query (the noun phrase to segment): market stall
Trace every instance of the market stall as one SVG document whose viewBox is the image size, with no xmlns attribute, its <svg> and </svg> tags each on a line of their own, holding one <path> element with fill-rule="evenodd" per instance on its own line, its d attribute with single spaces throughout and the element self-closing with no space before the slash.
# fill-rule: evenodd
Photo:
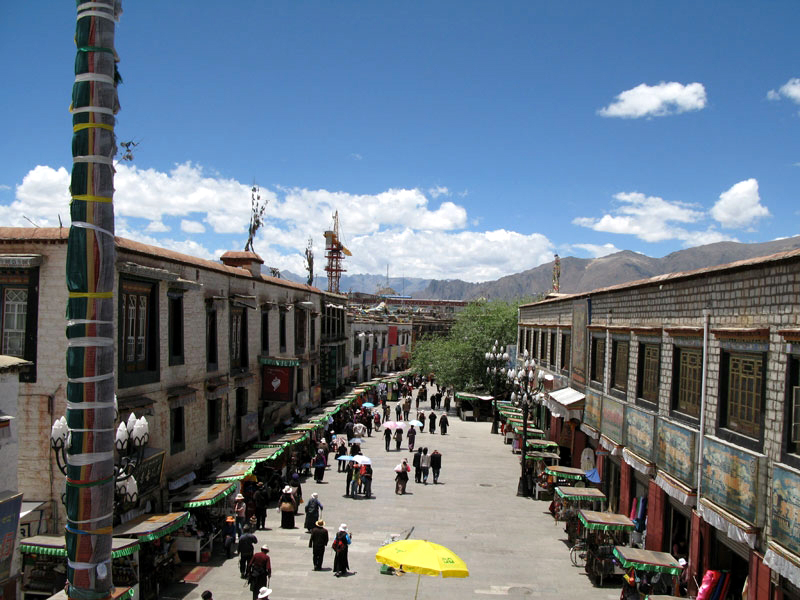
<svg viewBox="0 0 800 600">
<path fill-rule="evenodd" d="M 66 583 L 66 566 L 67 554 L 64 536 L 43 534 L 22 539 L 19 547 L 22 558 L 22 600 L 49 598 L 54 594 L 63 590 Z M 112 567 L 113 579 L 117 587 L 112 598 L 139 598 L 139 555 L 140 545 L 138 540 L 114 537 L 112 541 Z"/>
<path fill-rule="evenodd" d="M 616 545 L 625 545 L 631 532 L 635 528 L 632 520 L 623 515 L 612 513 L 587 510 L 579 510 L 578 515 L 582 528 L 582 540 L 578 544 L 578 553 L 583 552 L 585 557 L 585 569 L 590 578 L 602 587 L 604 578 L 611 576 L 624 574 L 624 570 L 614 556 L 613 550 Z"/>
<path fill-rule="evenodd" d="M 557 465 L 545 468 L 545 474 L 553 478 L 555 485 L 567 485 L 565 486 L 573 485 L 579 481 L 585 481 L 585 471 L 579 468 Z"/>
<path fill-rule="evenodd" d="M 455 392 L 455 404 L 456 410 L 461 420 L 468 420 L 481 421 L 486 417 L 492 415 L 492 403 L 495 397 L 488 395 L 480 395 L 464 392 Z"/>
<path fill-rule="evenodd" d="M 190 518 L 190 514 L 186 511 L 163 514 L 143 515 L 114 528 L 114 537 L 135 539 L 140 545 L 140 571 L 148 575 L 140 580 L 140 597 L 144 600 L 158 599 L 160 588 L 174 580 L 176 564 L 181 561 L 177 556 L 178 548 L 170 534 L 183 527 Z"/>
<path fill-rule="evenodd" d="M 632 592 L 642 594 L 672 592 L 675 588 L 675 578 L 681 574 L 682 568 L 677 559 L 668 553 L 617 545 L 613 551 L 615 557 L 623 569 L 630 570 L 629 579 L 623 584 Z M 634 582 L 636 585 L 629 585 L 628 581 Z"/>
<path fill-rule="evenodd" d="M 601 504 L 606 501 L 606 495 L 600 490 L 595 488 L 555 486 L 558 509 L 554 512 L 554 516 L 557 521 L 566 521 L 566 530 L 570 544 L 574 544 L 581 532 L 581 524 L 577 512 L 582 508 L 601 508 Z"/>
<path fill-rule="evenodd" d="M 236 484 L 232 482 L 222 482 L 206 485 L 196 485 L 191 487 L 170 499 L 170 510 L 182 509 L 190 512 L 191 516 L 188 522 L 180 529 L 175 532 L 174 539 L 178 551 L 194 553 L 196 563 L 201 562 L 202 553 L 207 552 L 209 556 L 213 548 L 214 541 L 220 537 L 224 519 L 227 514 L 223 500 L 231 495 L 236 489 Z"/>
</svg>

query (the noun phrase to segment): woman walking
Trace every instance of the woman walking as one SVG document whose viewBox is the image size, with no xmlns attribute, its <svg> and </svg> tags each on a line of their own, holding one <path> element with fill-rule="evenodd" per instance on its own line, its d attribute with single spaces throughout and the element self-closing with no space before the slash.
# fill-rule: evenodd
<svg viewBox="0 0 800 600">
<path fill-rule="evenodd" d="M 430 457 L 430 465 L 433 476 L 433 483 L 437 485 L 441 467 L 442 455 L 438 450 L 434 450 Z"/>
<path fill-rule="evenodd" d="M 324 508 L 318 498 L 318 494 L 316 492 L 311 494 L 311 498 L 305 507 L 305 514 L 304 527 L 306 531 L 310 531 L 316 522 L 320 517 L 320 511 Z"/>
<path fill-rule="evenodd" d="M 408 464 L 407 459 L 403 459 L 401 463 L 395 467 L 396 477 L 395 475 L 396 487 L 395 494 L 400 495 L 405 494 L 407 482 L 409 481 L 408 472 L 410 472 L 410 467 Z"/>
<path fill-rule="evenodd" d="M 333 542 L 332 547 L 335 553 L 334 565 L 333 570 L 336 577 L 347 575 L 349 570 L 348 553 L 349 546 L 352 540 L 352 537 L 349 532 L 346 524 L 341 524 Z"/>
<path fill-rule="evenodd" d="M 403 432 L 402 428 L 398 427 L 395 432 L 394 436 L 396 451 L 400 451 L 401 444 L 403 439 Z"/>
<path fill-rule="evenodd" d="M 319 448 L 317 454 L 312 461 L 312 465 L 314 468 L 314 479 L 316 483 L 322 482 L 327 464 L 325 456 L 325 451 L 323 448 Z"/>
<path fill-rule="evenodd" d="M 449 423 L 449 421 L 446 413 L 443 413 L 439 420 L 439 426 L 441 434 L 446 436 Z"/>
<path fill-rule="evenodd" d="M 291 486 L 288 485 L 283 488 L 282 493 L 279 499 L 279 510 L 281 513 L 281 528 L 288 529 L 295 529 L 295 518 L 296 500 Z"/>
<path fill-rule="evenodd" d="M 436 419 L 437 421 L 436 414 L 432 411 L 431 411 L 428 418 L 429 420 L 429 433 L 431 434 L 435 434 L 436 424 Z"/>
<path fill-rule="evenodd" d="M 414 425 L 411 425 L 407 434 L 408 449 L 411 453 L 414 451 L 416 432 Z"/>
</svg>

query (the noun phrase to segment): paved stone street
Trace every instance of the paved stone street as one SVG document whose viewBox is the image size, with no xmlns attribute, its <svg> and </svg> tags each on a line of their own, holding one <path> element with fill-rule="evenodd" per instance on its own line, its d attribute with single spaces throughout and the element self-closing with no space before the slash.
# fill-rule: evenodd
<svg viewBox="0 0 800 600">
<path fill-rule="evenodd" d="M 407 450 L 385 452 L 381 432 L 365 439 L 362 452 L 374 461 L 373 500 L 344 498 L 345 477 L 333 466 L 326 472 L 324 484 L 315 484 L 311 477 L 302 486 L 306 500 L 316 490 L 324 506 L 323 516 L 332 538 L 340 523 L 347 523 L 353 536 L 349 557 L 352 575 L 338 579 L 332 575 L 333 550 L 327 549 L 323 572 L 314 572 L 302 515 L 297 517 L 297 530 L 279 529 L 280 516 L 274 507 L 268 514 L 269 531 L 256 532 L 260 543 L 269 543 L 273 569 L 272 600 L 308 599 L 413 598 L 418 576 L 410 573 L 400 577 L 381 574 L 374 555 L 389 534 L 415 527 L 412 537 L 431 540 L 455 551 L 467 563 L 471 575 L 465 579 L 422 576 L 419 585 L 419 598 L 485 598 L 618 599 L 620 586 L 614 584 L 602 589 L 594 588 L 583 571 L 571 565 L 563 527 L 556 525 L 547 510 L 548 502 L 516 497 L 520 462 L 498 435 L 490 435 L 490 422 L 463 422 L 451 414 L 449 435 L 418 433 L 417 445 L 439 450 L 444 456 L 440 485 L 413 483 L 413 469 L 405 497 L 394 494 L 394 467 L 402 457 L 413 457 Z M 217 550 L 211 564 L 215 565 L 197 586 L 185 584 L 173 586 L 161 594 L 165 598 L 197 599 L 205 588 L 213 591 L 216 600 L 246 599 L 253 597 L 238 574 L 237 557 L 223 562 Z"/>
</svg>

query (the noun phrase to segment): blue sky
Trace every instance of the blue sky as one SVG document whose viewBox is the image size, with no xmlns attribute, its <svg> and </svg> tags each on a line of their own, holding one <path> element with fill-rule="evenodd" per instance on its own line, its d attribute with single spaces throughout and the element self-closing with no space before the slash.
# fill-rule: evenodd
<svg viewBox="0 0 800 600">
<path fill-rule="evenodd" d="M 550 262 L 554 253 L 590 258 L 626 248 L 656 257 L 690 246 L 724 240 L 760 242 L 799 234 L 800 141 L 800 60 L 797 37 L 800 4 L 794 0 L 763 2 L 473 2 L 468 0 L 427 2 L 242 1 L 229 5 L 201 0 L 190 2 L 125 1 L 115 41 L 124 82 L 119 89 L 118 139 L 138 141 L 133 162 L 118 164 L 115 203 L 117 234 L 211 259 L 245 246 L 253 182 L 269 202 L 255 246 L 268 265 L 303 273 L 303 250 L 312 237 L 320 273 L 325 249 L 322 234 L 338 209 L 344 241 L 353 254 L 344 264 L 350 273 L 370 273 L 483 281 Z M 73 76 L 75 4 L 71 3 L 4 2 L 0 8 L 0 49 L 4 58 L 4 148 L 0 172 L 0 225 L 58 225 L 58 214 L 68 223 L 71 120 L 68 110 Z"/>
</svg>

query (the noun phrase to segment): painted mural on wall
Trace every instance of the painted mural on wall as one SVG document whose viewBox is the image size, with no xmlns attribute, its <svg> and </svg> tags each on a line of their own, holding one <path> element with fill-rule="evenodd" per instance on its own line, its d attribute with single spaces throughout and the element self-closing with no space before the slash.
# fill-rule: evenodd
<svg viewBox="0 0 800 600">
<path fill-rule="evenodd" d="M 655 423 L 655 415 L 634 408 L 630 405 L 625 412 L 625 445 L 635 453 L 643 458 L 650 460 L 654 460 Z"/>
<path fill-rule="evenodd" d="M 772 539 L 796 554 L 800 554 L 800 473 L 775 465 L 773 472 L 773 484 L 772 503 L 770 512 L 771 526 L 771 535 Z"/>
<path fill-rule="evenodd" d="M 602 404 L 602 397 L 588 389 L 587 388 L 585 399 L 584 417 L 583 421 L 588 425 L 598 430 L 601 428 Z"/>
<path fill-rule="evenodd" d="M 756 523 L 756 496 L 759 462 L 756 456 L 723 443 L 711 437 L 705 437 L 703 453 L 702 495 L 741 518 L 751 523 Z"/>
<path fill-rule="evenodd" d="M 571 378 L 574 383 L 580 385 L 586 385 L 587 381 L 586 375 L 587 357 L 587 331 L 589 315 L 589 301 L 587 299 L 573 301 L 572 330 L 571 348 L 572 350 L 572 365 Z"/>
<path fill-rule="evenodd" d="M 663 470 L 673 477 L 692 488 L 696 487 L 696 432 L 660 418 L 657 430 L 656 445 L 656 462 L 659 468 Z"/>
<path fill-rule="evenodd" d="M 602 414 L 602 433 L 607 437 L 619 444 L 623 444 L 624 420 L 625 408 L 624 404 L 611 398 L 603 397 Z"/>
</svg>

